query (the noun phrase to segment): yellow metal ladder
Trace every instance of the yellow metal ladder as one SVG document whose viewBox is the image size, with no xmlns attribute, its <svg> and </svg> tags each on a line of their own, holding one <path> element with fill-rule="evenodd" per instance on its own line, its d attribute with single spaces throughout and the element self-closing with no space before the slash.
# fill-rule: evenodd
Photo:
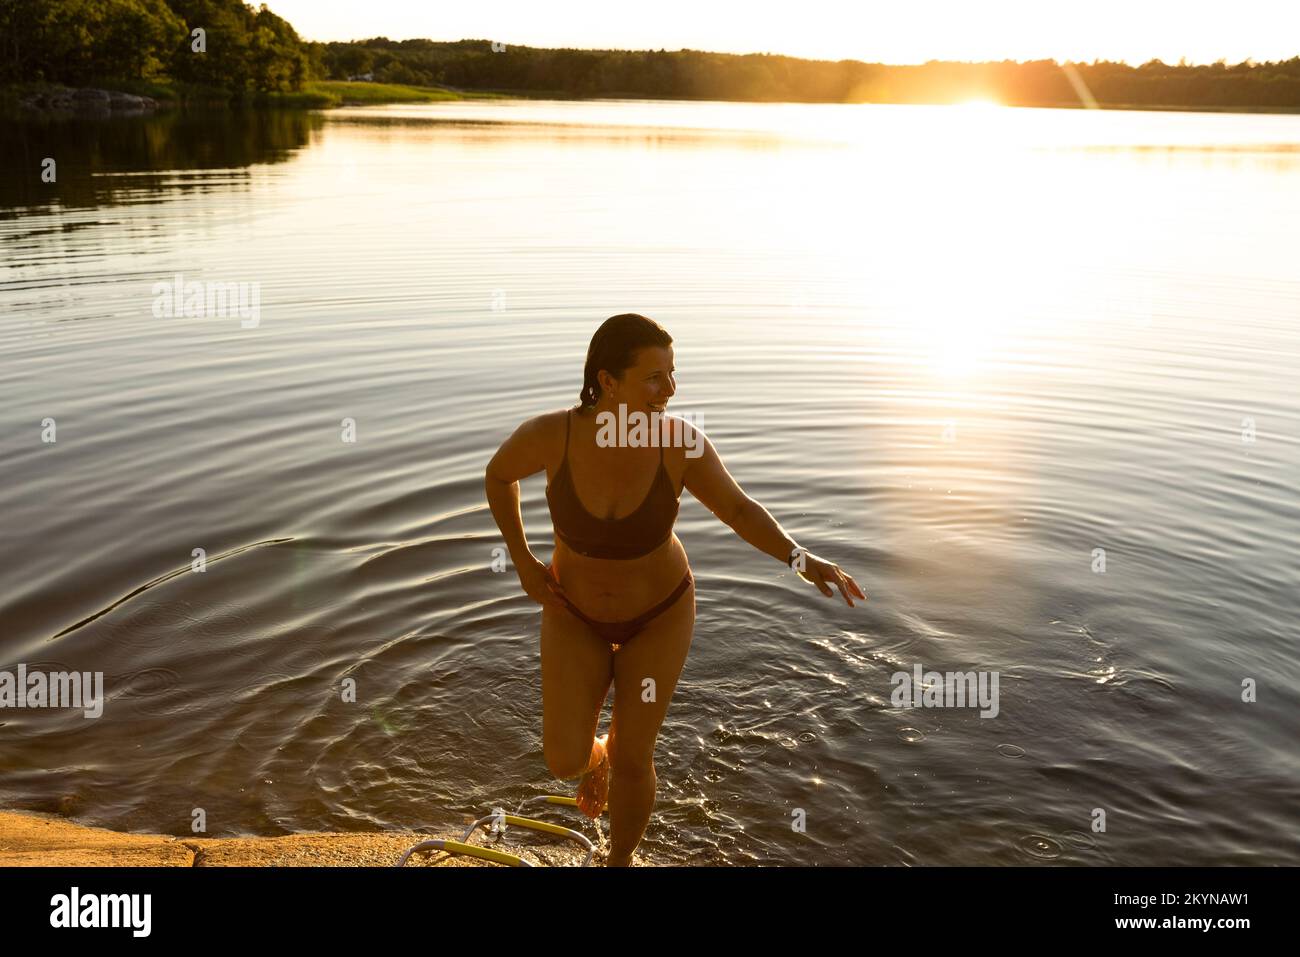
<svg viewBox="0 0 1300 957">
<path fill-rule="evenodd" d="M 594 853 L 594 846 L 588 838 L 576 830 L 520 814 L 526 806 L 532 804 L 577 808 L 576 798 L 557 795 L 541 795 L 523 800 L 512 815 L 499 809 L 472 822 L 459 840 L 433 839 L 424 841 L 406 850 L 396 866 L 401 868 L 413 854 L 431 851 L 439 851 L 482 859 L 509 866 L 532 867 L 536 865 L 518 855 L 486 846 L 468 844 L 469 838 L 481 827 L 488 827 L 491 843 L 499 842 L 510 826 L 552 834 L 577 843 L 586 849 L 587 855 L 580 866 L 588 866 Z"/>
</svg>

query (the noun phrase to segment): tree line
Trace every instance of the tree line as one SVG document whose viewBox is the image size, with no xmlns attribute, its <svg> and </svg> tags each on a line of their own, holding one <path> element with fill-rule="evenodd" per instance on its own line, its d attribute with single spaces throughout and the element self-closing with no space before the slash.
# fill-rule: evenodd
<svg viewBox="0 0 1300 957">
<path fill-rule="evenodd" d="M 323 63 L 330 79 L 370 73 L 376 81 L 577 96 L 620 96 L 811 102 L 945 103 L 985 97 L 1008 105 L 1037 106 L 1077 105 L 1088 94 L 1101 105 L 1194 106 L 1300 108 L 1300 55 L 1282 62 L 1194 65 L 1150 61 L 1139 66 L 1109 61 L 1063 65 L 1052 60 L 973 63 L 933 61 L 919 65 L 884 65 L 851 60 L 823 61 L 768 54 L 729 54 L 700 51 L 606 51 L 496 46 L 486 40 L 464 40 L 454 43 L 425 40 L 395 41 L 383 38 L 324 44 Z"/>
<path fill-rule="evenodd" d="M 238 95 L 298 91 L 310 79 L 347 79 L 360 75 L 382 82 L 576 97 L 613 96 L 812 102 L 943 103 L 980 97 L 1020 106 L 1074 105 L 1090 96 L 1101 105 L 1300 109 L 1300 56 L 1279 62 L 1195 65 L 1150 61 L 1139 66 L 1106 61 L 1064 66 L 1052 60 L 981 63 L 939 62 L 901 66 L 847 60 L 823 61 L 768 54 L 727 54 L 693 50 L 659 51 L 545 49 L 495 44 L 487 40 L 438 41 L 373 39 L 325 43 L 303 41 L 289 23 L 261 5 L 257 10 L 239 0 L 1 0 L 0 5 L 0 83 L 46 81 L 83 85 L 130 81 L 178 82 Z M 203 29 L 205 52 L 195 52 L 194 29 Z"/>
<path fill-rule="evenodd" d="M 289 23 L 263 6 L 256 10 L 239 0 L 4 0 L 0 5 L 0 82 L 48 81 L 74 85 L 110 84 L 119 81 L 176 81 L 240 96 L 248 93 L 298 91 L 307 79 L 324 72 L 321 62 L 311 63 L 312 45 L 302 41 Z"/>
</svg>

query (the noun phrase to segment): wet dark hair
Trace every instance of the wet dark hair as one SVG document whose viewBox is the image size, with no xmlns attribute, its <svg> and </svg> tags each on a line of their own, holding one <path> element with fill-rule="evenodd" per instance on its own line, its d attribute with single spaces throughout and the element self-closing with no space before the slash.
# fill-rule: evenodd
<svg viewBox="0 0 1300 957">
<path fill-rule="evenodd" d="M 648 347 L 667 347 L 674 341 L 665 329 L 653 320 L 639 314 L 628 313 L 613 316 L 604 321 L 591 339 L 584 369 L 584 383 L 579 397 L 582 407 L 593 407 L 601 394 L 597 374 L 603 369 L 616 378 L 621 378 L 625 371 L 634 365 L 637 350 Z"/>
</svg>

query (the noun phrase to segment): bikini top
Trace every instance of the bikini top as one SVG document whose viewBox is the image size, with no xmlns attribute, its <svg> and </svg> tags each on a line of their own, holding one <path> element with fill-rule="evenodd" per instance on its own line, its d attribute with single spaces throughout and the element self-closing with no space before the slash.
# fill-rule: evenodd
<svg viewBox="0 0 1300 957">
<path fill-rule="evenodd" d="M 556 534 L 569 548 L 587 557 L 606 559 L 633 559 L 648 554 L 669 539 L 678 512 L 679 501 L 670 476 L 663 463 L 662 445 L 660 465 L 650 489 L 640 506 L 627 516 L 615 519 L 599 519 L 584 508 L 575 491 L 568 462 L 569 416 L 566 411 L 566 438 L 563 462 L 554 479 L 546 487 L 546 497 Z"/>
</svg>

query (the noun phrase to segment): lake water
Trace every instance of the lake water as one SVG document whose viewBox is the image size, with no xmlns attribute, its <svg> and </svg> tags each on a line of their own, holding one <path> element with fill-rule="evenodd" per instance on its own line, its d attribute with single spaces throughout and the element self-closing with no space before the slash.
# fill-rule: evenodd
<svg viewBox="0 0 1300 957">
<path fill-rule="evenodd" d="M 1300 535 L 1300 116 L 945 107 L 509 101 L 0 126 L 0 506 L 0 669 L 104 671 L 103 717 L 68 709 L 0 709 L 0 806 L 60 810 L 90 824 L 185 835 L 202 807 L 209 835 L 446 826 L 538 793 L 573 793 L 549 775 L 542 753 L 538 607 L 491 560 L 502 543 L 481 489 L 486 459 L 523 418 L 576 402 L 589 335 L 615 312 L 648 314 L 674 335 L 679 388 L 673 411 L 696 415 L 736 479 L 806 547 L 845 566 L 871 598 L 864 607 L 829 600 L 738 538 L 686 493 L 677 528 L 698 581 L 695 641 L 658 742 L 659 802 L 638 854 L 657 864 L 1298 864 Z M 999 709 L 896 707 L 892 674 L 922 670 L 997 672 Z M 194 281 L 248 284 L 245 314 L 157 315 L 155 284 Z M 525 528 L 535 554 L 549 560 L 551 536 L 541 474 L 522 483 Z"/>
</svg>

